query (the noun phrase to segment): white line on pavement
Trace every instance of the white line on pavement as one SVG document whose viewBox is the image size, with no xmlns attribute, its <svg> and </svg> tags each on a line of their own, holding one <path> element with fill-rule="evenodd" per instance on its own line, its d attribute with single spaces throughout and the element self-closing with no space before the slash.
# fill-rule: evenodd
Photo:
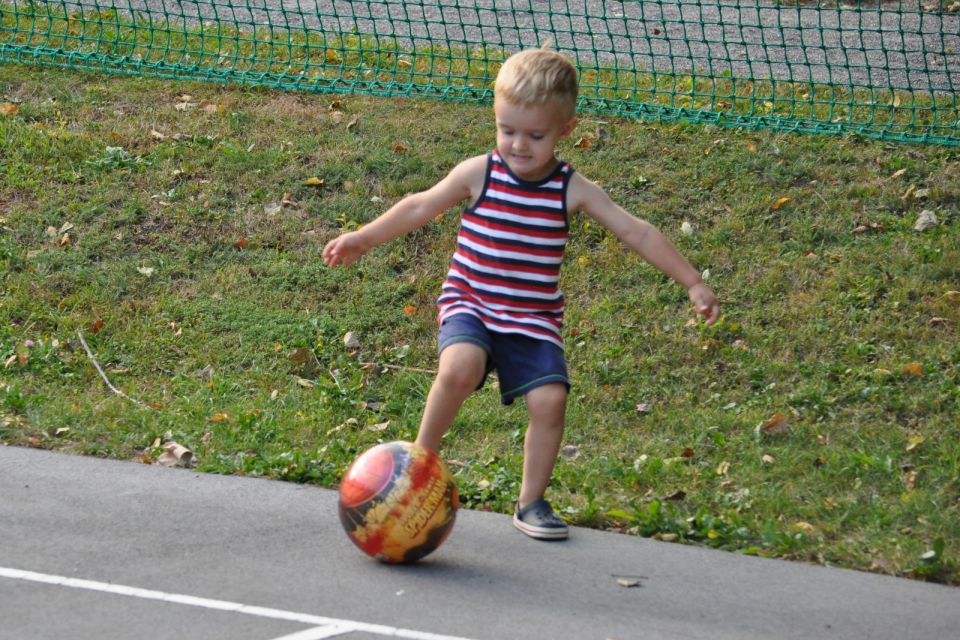
<svg viewBox="0 0 960 640">
<path fill-rule="evenodd" d="M 273 639 L 274 640 L 322 640 L 353 632 L 358 629 L 350 624 L 339 624 L 312 628 Z"/>
<path fill-rule="evenodd" d="M 152 590 L 129 586 L 34 572 L 0 566 L 0 578 L 6 578 L 100 592 L 149 600 L 153 600 L 280 620 L 293 621 L 315 626 L 306 632 L 319 633 L 321 628 L 332 632 L 340 629 L 335 635 L 346 632 L 360 631 L 377 635 L 405 638 L 412 640 L 470 640 L 465 638 L 334 618 L 270 608 L 246 605 L 239 603 Z M 332 637 L 333 635 L 315 635 L 300 637 L 295 634 L 279 640 Z"/>
</svg>

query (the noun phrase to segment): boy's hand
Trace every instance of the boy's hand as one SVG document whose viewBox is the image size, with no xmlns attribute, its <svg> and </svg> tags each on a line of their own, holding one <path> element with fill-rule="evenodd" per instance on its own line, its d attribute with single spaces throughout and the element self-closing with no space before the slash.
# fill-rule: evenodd
<svg viewBox="0 0 960 640">
<path fill-rule="evenodd" d="M 701 314 L 705 319 L 707 327 L 713 325 L 719 318 L 720 312 L 717 298 L 713 291 L 701 281 L 695 284 L 688 289 L 688 295 L 697 313 Z"/>
<path fill-rule="evenodd" d="M 322 253 L 323 260 L 327 266 L 331 267 L 341 264 L 345 267 L 350 265 L 369 251 L 372 247 L 359 230 L 341 235 L 327 243 Z"/>
</svg>

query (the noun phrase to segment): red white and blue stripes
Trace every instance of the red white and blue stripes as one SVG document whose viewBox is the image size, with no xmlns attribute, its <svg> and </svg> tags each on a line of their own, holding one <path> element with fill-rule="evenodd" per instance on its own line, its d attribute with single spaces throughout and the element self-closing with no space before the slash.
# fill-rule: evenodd
<svg viewBox="0 0 960 640">
<path fill-rule="evenodd" d="M 566 191 L 574 169 L 563 162 L 546 178 L 537 182 L 524 181 L 513 174 L 497 152 L 493 151 L 489 156 L 486 180 L 482 194 L 477 203 L 464 211 L 456 249 L 438 301 L 440 322 L 455 314 L 468 313 L 478 317 L 490 331 L 521 334 L 563 346 L 561 332 L 565 300 L 557 285 L 569 229 L 566 207 Z"/>
</svg>

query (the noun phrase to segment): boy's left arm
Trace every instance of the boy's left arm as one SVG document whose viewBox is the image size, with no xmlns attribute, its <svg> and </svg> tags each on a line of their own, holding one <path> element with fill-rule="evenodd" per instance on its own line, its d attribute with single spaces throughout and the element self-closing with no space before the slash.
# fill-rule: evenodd
<svg viewBox="0 0 960 640">
<path fill-rule="evenodd" d="M 716 296 L 702 280 L 699 274 L 668 239 L 658 229 L 648 222 L 632 215 L 611 200 L 603 189 L 579 174 L 574 174 L 568 193 L 568 204 L 571 211 L 582 211 L 607 228 L 650 264 L 670 277 L 686 289 L 696 311 L 705 318 L 707 325 L 713 325 L 719 317 L 719 306 Z"/>
</svg>

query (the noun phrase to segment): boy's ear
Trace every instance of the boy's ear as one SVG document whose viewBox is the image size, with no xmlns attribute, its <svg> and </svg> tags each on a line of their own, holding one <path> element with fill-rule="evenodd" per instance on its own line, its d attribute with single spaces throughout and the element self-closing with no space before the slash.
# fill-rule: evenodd
<svg viewBox="0 0 960 640">
<path fill-rule="evenodd" d="M 578 120 L 576 117 L 572 117 L 566 124 L 562 130 L 561 137 L 564 138 L 570 136 L 576 127 Z"/>
</svg>

